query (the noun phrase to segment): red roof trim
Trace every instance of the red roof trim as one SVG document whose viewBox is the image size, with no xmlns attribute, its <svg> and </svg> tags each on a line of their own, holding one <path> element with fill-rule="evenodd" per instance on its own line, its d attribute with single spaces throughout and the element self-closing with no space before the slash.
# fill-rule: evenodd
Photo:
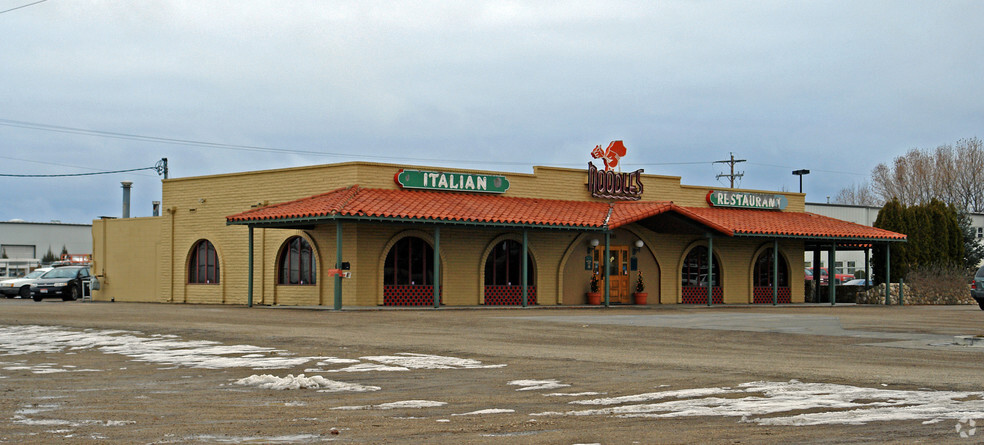
<svg viewBox="0 0 984 445">
<path fill-rule="evenodd" d="M 906 239 L 905 235 L 810 213 L 721 208 L 683 207 L 667 201 L 600 202 L 507 197 L 499 195 L 450 193 L 435 191 L 367 189 L 354 185 L 318 195 L 250 210 L 227 217 L 227 223 L 237 223 L 324 218 L 334 216 L 369 217 L 490 224 L 500 224 L 600 229 L 614 229 L 667 212 L 673 212 L 727 236 L 753 235 L 815 238 L 880 239 L 902 241 Z"/>
</svg>

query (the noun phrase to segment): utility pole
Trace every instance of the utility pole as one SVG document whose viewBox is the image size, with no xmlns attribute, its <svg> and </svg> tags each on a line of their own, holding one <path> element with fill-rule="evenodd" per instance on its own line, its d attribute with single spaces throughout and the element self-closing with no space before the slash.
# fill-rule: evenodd
<svg viewBox="0 0 984 445">
<path fill-rule="evenodd" d="M 722 177 L 728 177 L 730 180 L 730 188 L 734 188 L 735 178 L 739 178 L 743 177 L 743 172 L 735 173 L 735 164 L 745 162 L 747 161 L 743 159 L 735 159 L 733 153 L 729 153 L 730 155 L 730 160 L 715 161 L 712 163 L 724 163 L 729 164 L 730 168 L 730 174 L 718 174 L 715 179 L 719 179 Z"/>
</svg>

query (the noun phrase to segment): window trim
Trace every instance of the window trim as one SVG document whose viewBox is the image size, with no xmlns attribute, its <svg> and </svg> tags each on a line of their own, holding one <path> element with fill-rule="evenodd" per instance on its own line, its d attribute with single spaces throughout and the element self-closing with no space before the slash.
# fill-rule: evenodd
<svg viewBox="0 0 984 445">
<path fill-rule="evenodd" d="M 282 286 L 317 286 L 317 261 L 315 251 L 311 243 L 304 236 L 296 235 L 285 240 L 277 257 L 277 285 Z M 291 283 L 292 266 L 295 259 L 298 264 L 297 272 L 298 274 L 298 279 L 296 283 Z M 302 262 L 305 252 L 307 253 L 308 264 L 306 276 Z M 297 249 L 295 255 L 292 244 L 297 241 Z M 286 267 L 284 261 L 287 260 Z M 285 271 L 287 275 L 285 278 Z"/>
<path fill-rule="evenodd" d="M 187 284 L 200 285 L 216 285 L 221 284 L 220 266 L 216 248 L 210 240 L 206 239 L 201 239 L 194 244 L 192 248 L 187 271 Z M 200 258 L 203 246 L 206 257 L 204 265 L 201 264 Z M 209 272 L 213 272 L 215 277 L 214 281 L 208 281 Z M 203 265 L 205 271 L 205 276 L 202 280 L 201 274 Z M 209 265 L 211 259 L 214 263 Z"/>
</svg>

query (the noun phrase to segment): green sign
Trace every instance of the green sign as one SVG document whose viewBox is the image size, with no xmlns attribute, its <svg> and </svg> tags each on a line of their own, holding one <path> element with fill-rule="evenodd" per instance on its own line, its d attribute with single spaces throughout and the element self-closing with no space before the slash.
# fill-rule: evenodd
<svg viewBox="0 0 984 445">
<path fill-rule="evenodd" d="M 785 209 L 788 203 L 786 196 L 775 194 L 766 194 L 742 192 L 730 191 L 709 191 L 707 197 L 707 202 L 714 207 L 724 207 L 754 209 L 769 210 L 781 210 Z"/>
<path fill-rule="evenodd" d="M 424 171 L 412 170 L 401 170 L 395 175 L 395 180 L 403 189 L 417 189 L 443 191 L 473 192 L 486 193 L 503 193 L 509 189 L 509 181 L 505 176 L 493 175 Z"/>
</svg>

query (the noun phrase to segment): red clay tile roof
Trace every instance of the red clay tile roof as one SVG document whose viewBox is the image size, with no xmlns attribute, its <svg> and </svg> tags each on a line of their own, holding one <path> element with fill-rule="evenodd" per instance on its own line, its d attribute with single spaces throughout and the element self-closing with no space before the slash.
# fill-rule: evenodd
<svg viewBox="0 0 984 445">
<path fill-rule="evenodd" d="M 353 186 L 323 194 L 288 202 L 251 210 L 227 217 L 228 222 L 258 222 L 266 220 L 300 219 L 326 217 L 334 215 L 468 222 L 602 228 L 610 208 L 608 203 L 508 197 L 482 194 L 461 194 L 431 191 L 368 189 Z M 654 203 L 657 207 L 669 203 Z"/>
<path fill-rule="evenodd" d="M 808 213 L 763 211 L 759 210 L 683 207 L 667 201 L 597 202 L 521 198 L 482 194 L 466 194 L 431 191 L 365 189 L 356 185 L 318 195 L 250 210 L 226 217 L 228 223 L 270 222 L 327 219 L 337 216 L 387 218 L 430 221 L 464 222 L 480 224 L 510 224 L 555 227 L 613 229 L 667 212 L 673 212 L 729 236 L 742 234 L 904 240 L 905 235 Z"/>
<path fill-rule="evenodd" d="M 906 235 L 886 230 L 854 223 L 807 212 L 783 212 L 741 209 L 688 207 L 684 209 L 700 220 L 705 220 L 731 229 L 735 235 L 773 235 L 799 237 L 811 237 L 905 240 Z"/>
</svg>

